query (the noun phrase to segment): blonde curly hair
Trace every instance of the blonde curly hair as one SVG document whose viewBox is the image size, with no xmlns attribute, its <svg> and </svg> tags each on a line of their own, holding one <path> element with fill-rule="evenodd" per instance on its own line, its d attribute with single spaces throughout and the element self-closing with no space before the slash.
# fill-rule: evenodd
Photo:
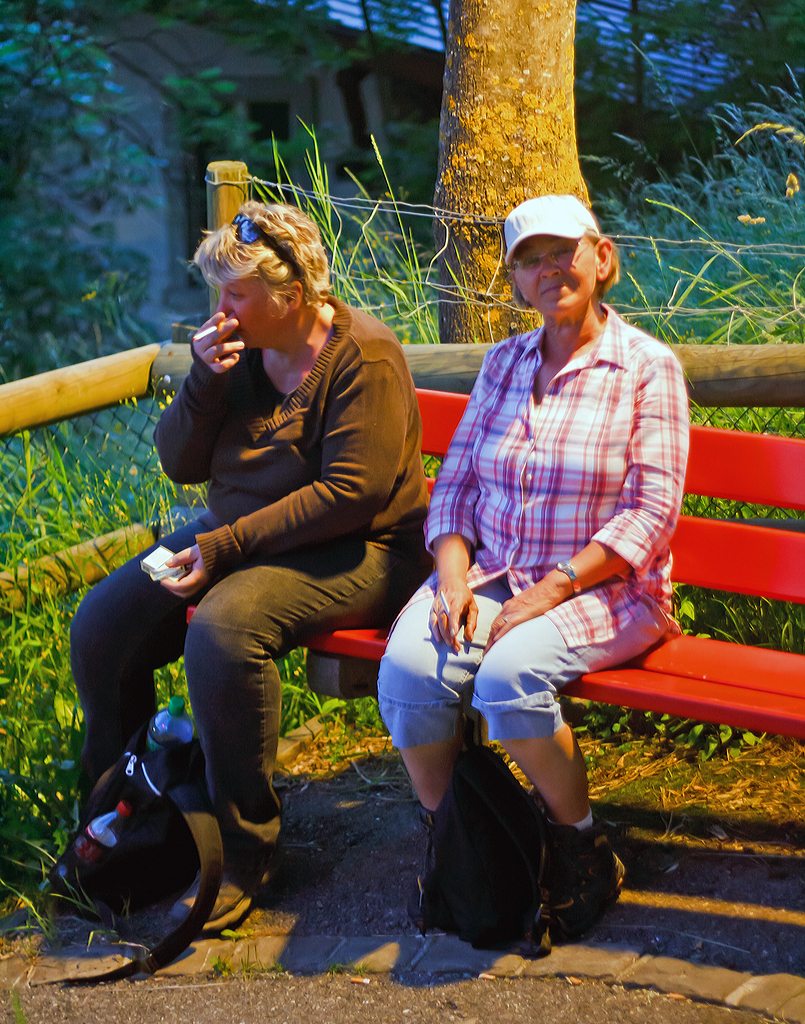
<svg viewBox="0 0 805 1024">
<path fill-rule="evenodd" d="M 304 305 L 315 306 L 326 300 L 331 292 L 328 260 L 317 225 L 297 207 L 284 204 L 265 204 L 251 200 L 241 206 L 239 214 L 249 219 L 264 234 L 251 244 L 240 240 L 238 227 L 234 221 L 208 234 L 200 244 L 193 258 L 208 284 L 217 288 L 244 278 L 257 277 L 263 281 L 275 299 L 285 309 L 290 301 L 293 283 L 299 281 L 302 286 Z"/>
</svg>

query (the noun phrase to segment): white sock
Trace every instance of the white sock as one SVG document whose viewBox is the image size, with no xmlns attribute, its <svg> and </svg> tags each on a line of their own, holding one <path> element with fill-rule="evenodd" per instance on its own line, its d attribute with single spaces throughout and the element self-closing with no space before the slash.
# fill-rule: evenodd
<svg viewBox="0 0 805 1024">
<path fill-rule="evenodd" d="M 572 824 L 573 827 L 580 831 L 583 831 L 593 826 L 593 819 L 592 812 L 590 809 L 586 816 L 578 822 Z"/>
</svg>

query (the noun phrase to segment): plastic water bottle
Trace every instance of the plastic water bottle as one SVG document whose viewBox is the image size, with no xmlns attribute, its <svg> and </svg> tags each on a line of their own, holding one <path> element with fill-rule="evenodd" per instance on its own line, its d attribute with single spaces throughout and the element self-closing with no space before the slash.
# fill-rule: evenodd
<svg viewBox="0 0 805 1024">
<path fill-rule="evenodd" d="M 184 699 L 180 696 L 172 696 L 170 700 L 168 706 L 159 710 L 152 718 L 149 724 L 147 740 L 147 745 L 150 750 L 177 746 L 190 742 L 193 736 L 193 723 L 186 711 Z"/>
<path fill-rule="evenodd" d="M 98 816 L 91 821 L 82 835 L 77 838 L 75 844 L 76 853 L 80 859 L 88 863 L 93 863 L 100 859 L 106 849 L 113 847 L 117 841 L 117 832 L 123 820 L 132 814 L 133 808 L 129 801 L 121 800 L 113 811 Z"/>
</svg>

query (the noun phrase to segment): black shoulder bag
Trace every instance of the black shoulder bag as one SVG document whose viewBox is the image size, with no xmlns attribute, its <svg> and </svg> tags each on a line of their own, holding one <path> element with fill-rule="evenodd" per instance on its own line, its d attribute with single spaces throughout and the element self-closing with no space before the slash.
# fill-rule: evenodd
<svg viewBox="0 0 805 1024">
<path fill-rule="evenodd" d="M 114 980 L 142 972 L 150 974 L 174 960 L 200 932 L 215 902 L 221 880 L 223 857 L 220 833 L 206 790 L 204 760 L 198 740 L 172 748 L 150 751 L 146 745 L 146 724 L 131 739 L 123 756 L 95 783 L 74 838 L 48 875 L 54 894 L 75 901 L 77 908 L 95 908 L 99 916 L 108 920 L 126 910 L 136 910 L 189 887 L 199 870 L 201 874 L 200 890 L 186 919 L 143 957 L 131 960 L 113 970 L 79 980 Z M 91 820 L 114 809 L 122 799 L 131 806 L 131 814 L 118 822 L 117 842 L 90 862 L 80 856 L 76 847 Z"/>
</svg>

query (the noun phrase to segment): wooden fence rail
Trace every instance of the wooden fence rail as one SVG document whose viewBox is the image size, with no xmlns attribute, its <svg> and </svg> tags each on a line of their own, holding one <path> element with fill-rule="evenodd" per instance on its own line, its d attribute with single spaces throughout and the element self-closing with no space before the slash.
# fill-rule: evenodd
<svg viewBox="0 0 805 1024">
<path fill-rule="evenodd" d="M 0 386 L 0 437 L 108 408 L 127 400 L 177 390 L 192 364 L 189 344 L 173 340 L 111 355 Z M 805 408 L 805 345 L 715 346 L 671 345 L 686 372 L 691 399 L 702 407 L 786 407 Z M 489 345 L 407 345 L 403 348 L 416 385 L 434 390 L 469 393 Z M 178 324 L 173 336 L 187 338 L 192 329 Z"/>
<path fill-rule="evenodd" d="M 61 421 L 117 405 L 126 400 L 143 397 L 150 392 L 152 367 L 163 346 L 156 343 L 150 345 L 40 374 L 0 386 L 0 437 Z"/>
<path fill-rule="evenodd" d="M 805 345 L 798 344 L 721 346 L 688 344 L 669 346 L 679 360 L 685 373 L 691 400 L 701 407 L 784 407 L 805 408 Z M 469 394 L 490 344 L 413 345 L 403 347 L 416 387 Z M 194 328 L 174 324 L 172 343 L 166 343 L 155 360 L 152 375 L 156 389 L 164 386 L 159 379 L 164 375 L 170 378 L 169 389 L 176 388 L 189 370 L 191 357 L 187 342 Z"/>
<path fill-rule="evenodd" d="M 36 605 L 44 595 L 52 597 L 65 595 L 84 585 L 92 585 L 105 577 L 117 566 L 155 542 L 156 534 L 154 527 L 134 524 L 38 559 L 31 566 L 23 565 L 14 572 L 0 572 L 0 614 L 23 609 L 29 599 Z"/>
</svg>

